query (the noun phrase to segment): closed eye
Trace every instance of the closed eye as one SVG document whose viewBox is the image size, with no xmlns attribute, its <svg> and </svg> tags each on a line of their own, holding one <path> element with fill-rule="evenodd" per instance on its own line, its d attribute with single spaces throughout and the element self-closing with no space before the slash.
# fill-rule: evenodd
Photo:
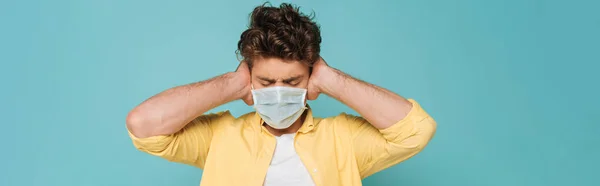
<svg viewBox="0 0 600 186">
<path fill-rule="evenodd" d="M 261 76 L 257 77 L 260 81 L 260 84 L 263 86 L 268 86 L 275 83 L 275 80 L 264 77 L 259 77 Z"/>
<path fill-rule="evenodd" d="M 291 85 L 298 84 L 298 81 L 296 80 L 285 80 L 287 81 L 282 81 L 285 83 Z"/>
<path fill-rule="evenodd" d="M 300 76 L 296 76 L 296 77 L 289 78 L 283 81 L 283 82 L 292 86 L 296 86 L 297 85 L 301 82 L 301 78 L 303 77 L 301 74 Z"/>
</svg>

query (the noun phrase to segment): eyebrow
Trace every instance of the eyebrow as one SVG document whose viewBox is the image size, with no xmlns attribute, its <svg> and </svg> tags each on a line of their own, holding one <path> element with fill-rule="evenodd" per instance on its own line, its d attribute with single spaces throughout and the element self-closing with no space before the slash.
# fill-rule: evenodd
<svg viewBox="0 0 600 186">
<path fill-rule="evenodd" d="M 303 77 L 303 75 L 296 75 L 298 76 L 291 77 L 283 80 L 283 82 L 289 82 L 299 79 Z M 257 76 L 258 79 L 269 82 L 276 82 L 276 80 L 265 77 Z"/>
<path fill-rule="evenodd" d="M 257 76 L 258 79 L 269 82 L 272 83 L 270 82 L 275 82 L 275 80 L 273 79 L 268 78 L 259 76 Z"/>
<path fill-rule="evenodd" d="M 296 75 L 298 76 L 291 77 L 283 80 L 283 82 L 289 82 L 297 80 L 303 77 L 303 75 Z"/>
</svg>

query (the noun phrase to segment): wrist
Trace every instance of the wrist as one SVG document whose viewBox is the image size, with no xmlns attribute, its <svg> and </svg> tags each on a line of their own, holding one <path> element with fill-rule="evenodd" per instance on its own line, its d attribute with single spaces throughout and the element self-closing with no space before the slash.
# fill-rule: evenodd
<svg viewBox="0 0 600 186">
<path fill-rule="evenodd" d="M 329 67 L 327 67 L 324 71 L 323 75 L 322 76 L 317 84 L 317 88 L 323 93 L 329 95 L 331 95 L 336 92 L 336 90 L 340 88 L 338 87 L 343 87 L 343 73 L 340 71 L 336 69 Z"/>
<path fill-rule="evenodd" d="M 229 101 L 233 101 L 238 99 L 242 99 L 248 93 L 249 85 L 248 79 L 243 77 L 239 74 L 236 72 L 230 72 L 228 73 L 223 75 L 225 80 L 227 81 L 222 84 L 226 87 L 226 93 L 228 93 Z"/>
</svg>

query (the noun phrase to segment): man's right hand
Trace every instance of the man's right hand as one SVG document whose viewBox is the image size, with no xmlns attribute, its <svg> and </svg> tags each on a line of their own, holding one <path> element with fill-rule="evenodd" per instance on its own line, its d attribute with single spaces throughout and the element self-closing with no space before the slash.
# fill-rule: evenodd
<svg viewBox="0 0 600 186">
<path fill-rule="evenodd" d="M 253 102 L 253 98 L 251 92 L 251 79 L 250 70 L 248 65 L 246 61 L 241 61 L 239 65 L 235 73 L 235 74 L 239 79 L 240 81 L 244 82 L 243 85 L 244 85 L 240 91 L 240 99 L 242 99 L 246 104 L 250 106 L 254 104 Z"/>
<path fill-rule="evenodd" d="M 161 135 L 173 134 L 178 131 L 199 116 L 212 109 L 223 104 L 236 100 L 241 99 L 248 105 L 253 105 L 251 90 L 251 83 L 250 70 L 247 63 L 242 61 L 235 72 L 230 72 L 207 80 L 174 87 L 157 94 L 146 100 L 131 110 L 126 119 L 127 126 L 133 135 L 140 138 Z"/>
</svg>

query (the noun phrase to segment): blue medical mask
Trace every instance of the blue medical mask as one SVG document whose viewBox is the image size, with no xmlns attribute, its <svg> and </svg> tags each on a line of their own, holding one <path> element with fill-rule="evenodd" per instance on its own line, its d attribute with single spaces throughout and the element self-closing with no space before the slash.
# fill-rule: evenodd
<svg viewBox="0 0 600 186">
<path fill-rule="evenodd" d="M 290 127 L 303 113 L 306 108 L 305 101 L 307 89 L 287 87 L 279 86 L 271 87 L 254 90 L 253 87 L 251 91 L 254 103 L 254 107 L 262 119 L 270 126 L 276 129 L 284 129 Z"/>
</svg>

